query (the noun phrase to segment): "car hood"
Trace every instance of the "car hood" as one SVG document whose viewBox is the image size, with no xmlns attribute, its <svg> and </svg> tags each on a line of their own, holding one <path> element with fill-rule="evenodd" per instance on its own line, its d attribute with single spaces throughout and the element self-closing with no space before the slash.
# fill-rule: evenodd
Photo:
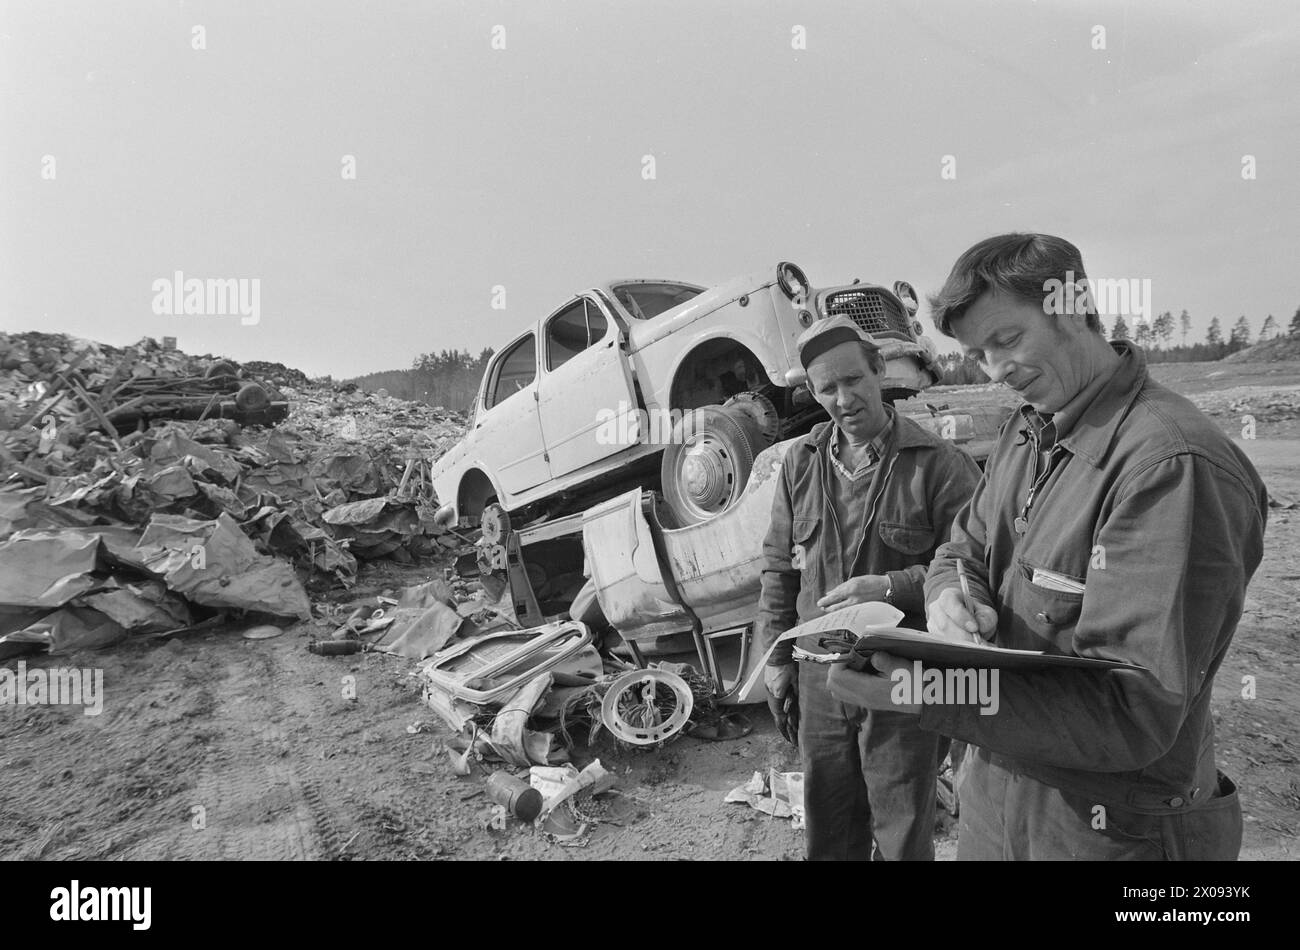
<svg viewBox="0 0 1300 950">
<path fill-rule="evenodd" d="M 630 320 L 628 334 L 630 350 L 635 351 L 644 348 L 683 327 L 736 300 L 742 296 L 754 294 L 775 283 L 776 270 L 775 266 L 768 269 L 733 279 L 703 292 L 685 303 L 648 320 Z"/>
</svg>

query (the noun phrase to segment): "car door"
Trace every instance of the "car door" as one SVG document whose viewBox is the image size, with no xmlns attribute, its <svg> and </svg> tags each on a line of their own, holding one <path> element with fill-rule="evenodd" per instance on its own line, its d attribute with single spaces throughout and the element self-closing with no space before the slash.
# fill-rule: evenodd
<svg viewBox="0 0 1300 950">
<path fill-rule="evenodd" d="M 558 478 L 638 444 L 620 437 L 636 435 L 637 429 L 617 417 L 630 415 L 635 419 L 636 407 L 631 375 L 621 344 L 621 328 L 591 297 L 582 296 L 568 303 L 545 321 L 542 332 L 540 415 L 552 476 Z"/>
<path fill-rule="evenodd" d="M 486 461 L 505 492 L 516 495 L 549 479 L 550 474 L 539 416 L 536 333 L 530 331 L 503 349 L 491 364 L 484 394 L 484 408 L 476 422 L 474 433 L 478 444 L 478 455 Z"/>
</svg>

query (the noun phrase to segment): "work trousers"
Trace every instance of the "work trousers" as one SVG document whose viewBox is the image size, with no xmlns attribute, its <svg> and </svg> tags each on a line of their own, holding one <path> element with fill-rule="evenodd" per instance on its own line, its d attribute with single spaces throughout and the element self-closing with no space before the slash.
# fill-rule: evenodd
<svg viewBox="0 0 1300 950">
<path fill-rule="evenodd" d="M 1220 773 L 1218 794 L 1193 808 L 1170 814 L 1144 814 L 1049 786 L 1017 771 L 1009 760 L 980 748 L 970 746 L 958 788 L 960 811 L 957 860 L 1236 860 L 1242 841 L 1242 812 L 1234 784 Z"/>
<path fill-rule="evenodd" d="M 873 836 L 876 847 L 874 860 L 933 860 L 937 768 L 948 741 L 918 727 L 918 716 L 889 711 L 870 711 L 835 700 L 826 684 L 827 666 L 804 662 L 799 664 L 800 749 L 804 774 L 805 837 L 807 860 L 871 860 Z"/>
</svg>

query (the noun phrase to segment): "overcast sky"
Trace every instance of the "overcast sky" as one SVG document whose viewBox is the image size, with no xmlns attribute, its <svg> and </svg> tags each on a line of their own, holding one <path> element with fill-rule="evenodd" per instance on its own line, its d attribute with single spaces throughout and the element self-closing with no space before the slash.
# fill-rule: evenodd
<svg viewBox="0 0 1300 950">
<path fill-rule="evenodd" d="M 1292 1 L 1223 3 L 928 0 L 911 2 L 380 2 L 5 1 L 0 16 L 0 328 L 62 331 L 119 345 L 174 334 L 185 351 L 272 360 L 335 377 L 406 366 L 422 351 L 497 345 L 579 289 L 610 276 L 676 277 L 705 284 L 793 259 L 815 284 L 908 279 L 924 293 L 937 289 L 957 255 L 977 239 L 1010 229 L 1055 232 L 1079 244 L 1091 275 L 1151 280 L 1155 310 L 1191 311 L 1198 341 L 1213 314 L 1229 325 L 1244 313 L 1256 332 L 1268 312 L 1285 326 L 1300 303 L 1300 6 Z M 245 326 L 237 315 L 155 315 L 153 282 L 180 270 L 186 277 L 260 280 L 260 322 Z M 506 288 L 506 309 L 491 308 L 494 286 Z M 955 157 L 955 178 L 941 178 L 944 156 Z M 1243 156 L 1254 156 L 1254 178 L 1243 178 Z M 342 175 L 346 156 L 355 156 L 355 179 Z"/>
</svg>

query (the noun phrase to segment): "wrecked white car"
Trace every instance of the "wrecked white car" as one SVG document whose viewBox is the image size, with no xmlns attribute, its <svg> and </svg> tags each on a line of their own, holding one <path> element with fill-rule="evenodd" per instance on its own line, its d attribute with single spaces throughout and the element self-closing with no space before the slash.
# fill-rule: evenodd
<svg viewBox="0 0 1300 950">
<path fill-rule="evenodd" d="M 815 320 L 844 313 L 877 340 L 887 361 L 885 398 L 907 398 L 932 384 L 937 377 L 933 344 L 921 335 L 915 291 L 902 281 L 891 287 L 863 282 L 814 291 L 800 267 L 786 262 L 710 289 L 682 281 L 641 279 L 608 282 L 583 291 L 509 341 L 490 360 L 474 403 L 469 434 L 433 464 L 433 479 L 444 523 L 475 523 L 489 504 L 526 519 L 578 511 L 632 487 L 663 490 L 666 520 L 683 526 L 705 521 L 739 499 L 758 453 L 776 442 L 804 433 L 825 416 L 802 383 L 795 340 Z"/>
</svg>

